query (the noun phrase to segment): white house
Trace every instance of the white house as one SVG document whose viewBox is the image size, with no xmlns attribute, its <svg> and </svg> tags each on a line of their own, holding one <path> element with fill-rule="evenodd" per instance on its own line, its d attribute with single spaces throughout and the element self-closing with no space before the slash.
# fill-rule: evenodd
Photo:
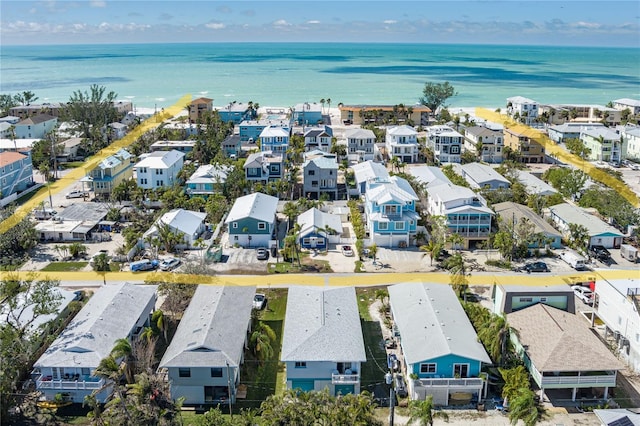
<svg viewBox="0 0 640 426">
<path fill-rule="evenodd" d="M 58 121 L 58 118 L 47 114 L 39 114 L 25 119 L 15 124 L 15 137 L 19 139 L 43 139 L 47 133 L 51 132 L 55 127 Z"/>
<path fill-rule="evenodd" d="M 622 110 L 629 109 L 633 115 L 640 115 L 640 100 L 633 99 L 627 98 L 620 98 L 622 99 L 617 99 L 613 101 L 613 105 L 615 109 Z"/>
<path fill-rule="evenodd" d="M 503 129 L 492 123 L 493 127 L 488 127 L 491 123 L 487 123 L 483 126 L 474 126 L 465 128 L 465 140 L 464 145 L 466 150 L 474 152 L 479 156 L 480 161 L 491 163 L 502 163 L 502 153 L 504 146 L 504 142 Z M 480 143 L 483 149 L 478 154 L 478 150 Z"/>
<path fill-rule="evenodd" d="M 301 247 L 309 249 L 327 249 L 329 244 L 335 244 L 339 243 L 342 232 L 342 222 L 339 215 L 323 212 L 316 208 L 312 208 L 298 215 L 297 223 L 300 227 L 300 231 L 296 235 Z"/>
<path fill-rule="evenodd" d="M 33 374 L 37 390 L 48 400 L 54 400 L 58 394 L 75 403 L 83 403 L 85 396 L 91 395 L 93 391 L 101 391 L 95 396 L 98 402 L 105 403 L 111 392 L 112 388 L 106 380 L 93 375 L 101 360 L 109 355 L 117 339 L 125 338 L 131 341 L 136 339 L 145 326 L 149 325 L 150 316 L 154 309 L 156 298 L 156 286 L 123 283 L 104 286 L 98 290 L 58 337 L 35 363 Z"/>
<path fill-rule="evenodd" d="M 464 136 L 450 127 L 445 125 L 439 125 L 437 126 L 432 126 L 427 128 L 427 146 L 431 149 L 434 154 L 436 161 L 440 163 L 460 163 L 461 159 L 460 158 L 464 141 Z"/>
<path fill-rule="evenodd" d="M 234 245 L 239 245 L 243 247 L 271 247 L 274 235 L 277 226 L 276 209 L 277 211 L 278 198 L 261 193 L 254 193 L 236 199 L 225 221 L 229 230 L 229 244 Z"/>
<path fill-rule="evenodd" d="M 287 388 L 305 391 L 329 389 L 331 395 L 352 393 L 356 394 L 360 393 L 361 375 L 361 364 L 366 361 L 366 355 L 355 291 L 354 287 L 343 287 L 331 288 L 291 286 L 288 294 L 280 361 L 285 362 Z"/>
<path fill-rule="evenodd" d="M 186 405 L 203 404 L 223 404 L 229 401 L 235 403 L 240 377 L 240 368 L 244 360 L 243 352 L 246 345 L 250 327 L 252 303 L 256 287 L 240 286 L 198 286 L 158 367 L 166 372 L 170 385 L 172 398 L 183 398 Z"/>
<path fill-rule="evenodd" d="M 594 306 L 598 316 L 605 324 L 607 333 L 613 336 L 619 355 L 635 372 L 640 373 L 640 278 L 636 278 L 609 280 L 600 277 L 595 283 L 595 299 Z"/>
<path fill-rule="evenodd" d="M 601 245 L 607 248 L 619 248 L 622 243 L 623 235 L 617 229 L 579 207 L 574 206 L 568 203 L 563 203 L 549 207 L 549 216 L 559 230 L 567 237 L 570 233 L 570 224 L 582 225 L 586 228 L 589 239 L 588 247 L 595 245 Z"/>
<path fill-rule="evenodd" d="M 510 181 L 498 173 L 490 166 L 479 163 L 469 163 L 462 165 L 456 165 L 455 169 L 469 184 L 471 188 L 495 190 L 500 189 L 505 189 L 510 187 Z"/>
<path fill-rule="evenodd" d="M 419 145 L 417 141 L 417 133 L 414 128 L 406 125 L 391 127 L 386 129 L 386 146 L 387 154 L 390 160 L 397 157 L 400 162 L 407 163 L 416 163 L 418 159 L 419 149 Z"/>
<path fill-rule="evenodd" d="M 376 138 L 374 132 L 369 129 L 354 128 L 345 130 L 345 136 L 347 140 L 347 154 L 349 161 L 358 162 L 373 160 L 375 156 L 375 146 Z"/>
<path fill-rule="evenodd" d="M 174 209 L 161 216 L 157 223 L 151 226 L 149 230 L 143 234 L 143 239 L 147 245 L 150 238 L 158 237 L 159 233 L 158 227 L 164 225 L 168 226 L 171 231 L 176 234 L 181 234 L 183 237 L 184 244 L 178 244 L 179 247 L 193 248 L 196 241 L 203 234 L 206 229 L 205 220 L 207 214 L 183 209 Z"/>
<path fill-rule="evenodd" d="M 621 135 L 626 145 L 627 149 L 627 158 L 632 159 L 637 161 L 640 160 L 640 127 L 634 126 L 625 126 L 621 131 Z"/>
<path fill-rule="evenodd" d="M 136 172 L 136 182 L 139 187 L 146 189 L 154 189 L 173 186 L 177 180 L 177 176 L 183 166 L 184 158 L 185 154 L 176 150 L 169 151 L 158 151 L 146 154 L 142 160 L 135 164 L 134 169 Z"/>
<path fill-rule="evenodd" d="M 535 120 L 538 116 L 538 102 L 521 96 L 516 96 L 507 98 L 507 114 L 515 118 L 518 118 L 525 124 L 529 125 L 535 122 Z"/>
<path fill-rule="evenodd" d="M 389 179 L 390 176 L 386 168 L 383 164 L 374 162 L 370 160 L 351 166 L 354 173 L 357 188 L 360 195 L 364 195 L 366 191 L 366 184 L 369 180 L 382 179 Z"/>
</svg>

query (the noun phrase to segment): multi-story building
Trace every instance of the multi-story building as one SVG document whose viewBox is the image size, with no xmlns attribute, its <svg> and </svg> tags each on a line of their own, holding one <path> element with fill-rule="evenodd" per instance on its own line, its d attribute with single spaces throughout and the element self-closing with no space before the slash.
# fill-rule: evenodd
<svg viewBox="0 0 640 426">
<path fill-rule="evenodd" d="M 190 122 L 194 123 L 203 118 L 207 114 L 213 111 L 213 99 L 201 97 L 194 100 L 189 104 L 189 118 Z"/>
<path fill-rule="evenodd" d="M 627 158 L 636 160 L 636 161 L 640 160 L 640 127 L 634 126 L 625 126 L 620 133 L 627 148 Z"/>
<path fill-rule="evenodd" d="M 115 154 L 108 157 L 103 160 L 80 181 L 87 184 L 94 192 L 95 196 L 101 198 L 109 198 L 114 188 L 125 180 L 130 179 L 133 175 L 133 157 L 128 151 L 121 149 Z"/>
<path fill-rule="evenodd" d="M 282 127 L 270 126 L 265 128 L 264 128 L 260 134 L 259 139 L 260 147 L 262 151 L 270 151 L 276 154 L 285 154 L 289 146 L 290 137 L 289 130 Z"/>
<path fill-rule="evenodd" d="M 9 109 L 9 115 L 18 117 L 21 119 L 25 119 L 29 117 L 40 115 L 44 114 L 56 117 L 60 116 L 64 110 L 64 108 L 67 106 L 60 103 L 42 103 L 44 104 L 39 104 L 21 105 L 13 107 Z"/>
<path fill-rule="evenodd" d="M 371 160 L 374 160 L 376 145 L 375 147 L 376 137 L 372 130 L 368 129 L 352 128 L 354 129 L 346 129 L 345 136 L 347 140 L 347 155 L 349 160 L 358 163 Z"/>
<path fill-rule="evenodd" d="M 275 181 L 283 178 L 284 174 L 284 156 L 281 154 L 275 154 L 270 151 L 252 153 L 245 162 L 243 168 L 244 168 L 246 180 L 250 182 L 256 182 L 264 184 L 271 181 Z"/>
<path fill-rule="evenodd" d="M 24 190 L 33 185 L 33 172 L 32 163 L 29 151 L 26 151 L 25 154 L 17 152 L 0 152 L 0 200 Z"/>
<path fill-rule="evenodd" d="M 517 120 L 525 124 L 530 125 L 534 123 L 537 119 L 539 110 L 537 102 L 533 100 L 520 96 L 507 98 L 507 114 Z"/>
<path fill-rule="evenodd" d="M 222 193 L 230 170 L 227 166 L 221 165 L 209 165 L 201 165 L 190 177 L 186 182 L 187 192 L 190 196 L 199 196 L 205 198 L 215 193 Z"/>
<path fill-rule="evenodd" d="M 605 127 L 599 128 L 583 128 L 580 134 L 580 139 L 590 151 L 588 159 L 594 161 L 594 160 L 620 164 L 622 160 L 626 158 L 627 145 L 625 140 L 619 132 Z"/>
<path fill-rule="evenodd" d="M 610 126 L 614 126 L 620 124 L 621 118 L 621 111 L 614 108 L 610 108 L 602 105 L 588 104 L 555 104 L 540 106 L 539 108 L 541 117 L 544 114 L 547 118 L 547 124 L 560 124 L 568 122 L 573 122 L 585 124 L 594 123 L 605 123 Z"/>
<path fill-rule="evenodd" d="M 50 132 L 54 130 L 58 121 L 57 117 L 46 114 L 42 114 L 38 115 L 30 116 L 29 117 L 15 124 L 15 137 L 19 139 L 42 139 Z"/>
<path fill-rule="evenodd" d="M 261 119 L 263 120 L 246 120 L 241 122 L 239 126 L 239 134 L 241 142 L 255 143 L 259 138 L 263 130 L 268 127 L 280 127 L 284 129 L 288 132 L 290 128 L 288 120 Z"/>
<path fill-rule="evenodd" d="M 562 124 L 553 125 L 548 127 L 548 135 L 550 139 L 557 143 L 565 143 L 569 139 L 579 139 L 583 129 L 588 128 L 593 128 L 595 129 L 604 127 L 603 123 L 589 123 L 591 124 L 567 122 Z"/>
<path fill-rule="evenodd" d="M 327 153 L 331 151 L 333 135 L 333 129 L 329 126 L 325 126 L 321 127 L 317 127 L 305 128 L 304 132 L 305 148 L 306 151 L 320 150 Z"/>
<path fill-rule="evenodd" d="M 386 129 L 386 149 L 389 160 L 393 160 L 393 158 L 397 158 L 404 163 L 415 163 L 418 161 L 419 149 L 419 145 L 417 139 L 417 133 L 414 128 L 406 125 L 391 127 Z"/>
<path fill-rule="evenodd" d="M 146 189 L 155 189 L 163 187 L 171 187 L 176 183 L 178 174 L 182 170 L 185 154 L 175 150 L 169 151 L 158 151 L 146 154 L 142 160 L 135 164 L 134 168 L 136 172 L 136 182 L 139 187 Z"/>
<path fill-rule="evenodd" d="M 391 122 L 396 122 L 411 125 L 429 125 L 429 117 L 432 111 L 427 107 L 423 105 L 416 105 L 406 106 L 401 105 L 339 105 L 342 123 L 348 125 L 353 124 L 357 125 L 368 124 L 379 124 Z"/>
<path fill-rule="evenodd" d="M 328 154 L 321 151 L 313 151 L 305 154 L 305 161 L 302 167 L 303 173 L 303 193 L 306 198 L 311 199 L 319 199 L 322 194 L 327 194 L 330 200 L 336 200 L 338 195 L 337 177 L 339 168 L 335 154 Z"/>
<path fill-rule="evenodd" d="M 292 110 L 291 117 L 292 125 L 302 126 L 306 126 L 318 124 L 323 124 L 323 118 L 322 105 L 318 103 L 312 103 L 304 102 L 306 103 L 296 104 Z"/>
<path fill-rule="evenodd" d="M 475 152 L 480 161 L 488 163 L 502 163 L 502 151 L 504 146 L 503 139 L 503 128 L 493 128 L 482 126 L 474 126 L 465 128 L 465 137 L 464 144 L 465 150 Z M 481 143 L 482 149 L 478 152 Z"/>
<path fill-rule="evenodd" d="M 275 232 L 276 232 L 277 220 L 276 213 L 278 202 L 278 198 L 257 192 L 236 199 L 225 221 L 229 231 L 229 244 L 248 248 L 255 247 L 265 247 L 270 248 L 277 243 Z"/>
<path fill-rule="evenodd" d="M 437 162 L 441 163 L 460 163 L 461 159 L 462 147 L 464 143 L 464 137 L 452 128 L 444 125 L 440 125 L 436 126 L 427 127 L 427 145 L 432 151 Z"/>
<path fill-rule="evenodd" d="M 613 101 L 613 105 L 615 109 L 622 111 L 628 108 L 633 115 L 640 115 L 640 100 L 633 99 L 627 98 L 622 98 Z M 15 116 L 16 114 L 11 113 Z"/>
<path fill-rule="evenodd" d="M 505 129 L 504 134 L 504 143 L 506 147 L 508 147 L 519 156 L 521 162 L 528 163 L 544 163 L 545 155 L 544 147 L 538 142 L 527 134 L 519 132 L 513 129 Z"/>
<path fill-rule="evenodd" d="M 234 101 L 230 103 L 226 106 L 217 109 L 218 114 L 220 118 L 223 122 L 233 122 L 234 124 L 238 124 L 245 120 L 249 120 L 255 118 L 255 112 L 252 106 L 243 103 L 239 103 Z"/>
</svg>

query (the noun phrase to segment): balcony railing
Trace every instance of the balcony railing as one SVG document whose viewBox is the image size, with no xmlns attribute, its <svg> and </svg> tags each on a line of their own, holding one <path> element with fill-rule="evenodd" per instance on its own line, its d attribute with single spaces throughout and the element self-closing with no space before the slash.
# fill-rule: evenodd
<svg viewBox="0 0 640 426">
<path fill-rule="evenodd" d="M 462 378 L 458 379 L 452 378 L 433 378 L 431 379 L 421 379 L 417 380 L 417 385 L 424 387 L 454 387 L 461 388 L 459 387 L 480 388 L 483 386 L 483 379 L 479 378 Z"/>
<path fill-rule="evenodd" d="M 566 386 L 577 385 L 592 385 L 600 387 L 609 386 L 616 386 L 616 375 L 612 375 L 584 376 L 543 376 L 542 379 L 541 386 L 568 385 Z"/>
<path fill-rule="evenodd" d="M 332 373 L 332 384 L 356 384 L 360 382 L 360 379 L 359 374 L 346 374 Z"/>
<path fill-rule="evenodd" d="M 40 376 L 42 377 L 36 380 L 36 386 L 38 390 L 49 389 L 72 390 L 93 390 L 102 388 L 105 384 L 105 379 L 87 380 L 49 380 L 47 376 Z"/>
</svg>

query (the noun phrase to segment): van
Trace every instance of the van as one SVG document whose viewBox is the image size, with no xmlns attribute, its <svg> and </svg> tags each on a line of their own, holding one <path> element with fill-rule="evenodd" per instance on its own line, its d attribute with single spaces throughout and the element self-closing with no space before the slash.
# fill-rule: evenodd
<svg viewBox="0 0 640 426">
<path fill-rule="evenodd" d="M 132 272 L 153 270 L 157 268 L 158 266 L 158 262 L 159 261 L 155 260 L 144 259 L 139 261 L 133 262 L 130 265 L 130 269 Z"/>
<path fill-rule="evenodd" d="M 566 249 L 560 253 L 559 257 L 573 268 L 577 270 L 586 270 L 586 259 L 573 250 Z"/>
<path fill-rule="evenodd" d="M 35 219 L 40 220 L 48 220 L 56 216 L 57 214 L 58 213 L 54 210 L 50 208 L 46 208 L 44 209 L 38 209 L 34 210 L 34 215 Z"/>
<path fill-rule="evenodd" d="M 637 248 L 632 246 L 628 244 L 622 244 L 620 247 L 620 253 L 623 258 L 631 262 L 636 263 L 637 263 L 640 256 L 639 250 Z"/>
</svg>

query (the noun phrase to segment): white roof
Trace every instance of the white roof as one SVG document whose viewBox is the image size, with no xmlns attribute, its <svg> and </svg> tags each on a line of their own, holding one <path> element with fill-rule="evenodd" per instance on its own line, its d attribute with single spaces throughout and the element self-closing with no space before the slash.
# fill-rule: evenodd
<svg viewBox="0 0 640 426">
<path fill-rule="evenodd" d="M 282 127 L 269 126 L 269 127 L 264 128 L 260 134 L 260 138 L 271 137 L 284 137 L 288 138 L 289 136 L 289 130 Z"/>
<path fill-rule="evenodd" d="M 433 166 L 420 165 L 420 166 L 413 167 L 409 168 L 409 174 L 415 177 L 417 181 L 424 184 L 428 184 L 437 180 L 446 183 L 451 183 L 447 176 L 444 174 L 440 168 Z"/>
<path fill-rule="evenodd" d="M 156 286 L 124 283 L 104 286 L 96 292 L 60 335 L 49 347 L 33 366 L 38 367 L 78 367 L 93 368 L 97 367 L 101 360 L 109 355 L 117 339 L 127 338 L 147 307 L 155 298 Z"/>
<path fill-rule="evenodd" d="M 386 182 L 378 182 L 373 188 L 369 189 L 366 195 L 367 202 L 376 202 L 380 204 L 386 203 L 390 201 L 395 201 L 402 204 L 412 201 L 416 201 L 419 199 L 410 184 L 404 179 L 398 176 L 393 176 Z"/>
<path fill-rule="evenodd" d="M 267 163 L 279 163 L 283 161 L 283 155 L 278 153 L 274 153 L 271 151 L 261 151 L 250 154 L 245 162 L 243 167 L 244 169 L 251 168 L 263 167 Z"/>
<path fill-rule="evenodd" d="M 138 162 L 135 166 L 136 168 L 145 167 L 152 169 L 167 169 L 169 168 L 183 158 L 185 154 L 179 151 L 175 150 L 171 150 L 169 151 L 158 151 L 146 154 L 145 158 Z"/>
<path fill-rule="evenodd" d="M 524 185 L 526 189 L 529 194 L 550 195 L 557 193 L 557 192 L 552 186 L 528 172 L 520 170 L 515 169 L 518 181 Z"/>
<path fill-rule="evenodd" d="M 389 174 L 385 166 L 380 163 L 376 163 L 370 160 L 352 166 L 354 173 L 356 181 L 359 184 L 367 181 L 374 178 L 389 179 Z"/>
<path fill-rule="evenodd" d="M 426 129 L 428 135 L 446 136 L 451 137 L 463 138 L 462 134 L 461 134 L 449 126 L 443 125 L 437 125 L 435 126 L 431 126 Z"/>
<path fill-rule="evenodd" d="M 640 107 L 640 100 L 633 99 L 629 98 L 622 98 L 612 101 L 615 103 L 636 107 Z"/>
<path fill-rule="evenodd" d="M 198 230 L 198 229 L 205 220 L 207 214 L 183 209 L 174 209 L 163 215 L 158 221 L 164 223 L 172 228 L 184 233 L 185 234 L 190 236 L 195 234 Z"/>
<path fill-rule="evenodd" d="M 281 361 L 328 361 L 332 362 L 347 361 L 366 362 L 366 355 L 355 291 L 354 287 L 345 287 L 331 288 L 294 286 L 289 288 L 282 344 Z"/>
<path fill-rule="evenodd" d="M 450 355 L 454 355 L 480 361 L 490 365 L 491 361 L 484 348 L 478 340 L 476 333 L 452 288 L 446 284 L 426 283 L 404 283 L 387 287 L 394 319 L 400 332 L 403 352 L 407 363 L 413 364 Z"/>
<path fill-rule="evenodd" d="M 340 216 L 336 214 L 325 213 L 316 208 L 312 208 L 298 215 L 297 222 L 300 226 L 300 231 L 298 235 L 302 236 L 314 230 L 324 231 L 327 226 L 339 234 L 342 232 L 342 224 Z"/>
<path fill-rule="evenodd" d="M 612 234 L 618 236 L 622 236 L 622 233 L 615 228 L 609 225 L 597 217 L 588 213 L 583 209 L 567 203 L 563 203 L 549 207 L 550 212 L 561 219 L 564 223 L 573 223 L 584 226 L 587 229 L 590 236 L 605 234 Z"/>
<path fill-rule="evenodd" d="M 226 182 L 229 170 L 228 166 L 214 165 L 202 165 L 191 175 L 189 179 L 186 183 L 208 183 L 212 182 L 217 183 L 222 183 Z"/>
<path fill-rule="evenodd" d="M 480 187 L 495 181 L 505 184 L 506 186 L 510 186 L 509 180 L 502 176 L 491 167 L 487 165 L 474 162 L 462 165 L 454 165 L 462 170 L 465 180 L 467 177 Z"/>
<path fill-rule="evenodd" d="M 373 131 L 369 129 L 356 128 L 352 128 L 345 131 L 345 137 L 348 139 L 376 139 L 375 135 Z"/>
<path fill-rule="evenodd" d="M 235 202 L 228 215 L 225 223 L 229 223 L 235 221 L 245 218 L 251 218 L 270 223 L 274 221 L 278 202 L 278 198 L 261 193 L 254 193 L 238 198 Z"/>
<path fill-rule="evenodd" d="M 412 127 L 407 125 L 400 125 L 402 126 L 398 126 L 392 127 L 387 129 L 387 133 L 391 135 L 398 136 L 413 136 L 417 135 L 417 134 L 416 130 Z"/>
<path fill-rule="evenodd" d="M 507 102 L 511 102 L 514 104 L 533 104 L 537 103 L 537 102 L 531 99 L 525 97 L 519 96 L 513 96 L 515 97 L 511 97 L 507 98 Z"/>
<path fill-rule="evenodd" d="M 584 134 L 588 135 L 594 138 L 598 138 L 601 136 L 606 140 L 604 141 L 611 140 L 620 140 L 620 134 L 615 131 L 603 126 L 604 127 L 586 127 L 581 130 L 581 135 Z"/>
</svg>

